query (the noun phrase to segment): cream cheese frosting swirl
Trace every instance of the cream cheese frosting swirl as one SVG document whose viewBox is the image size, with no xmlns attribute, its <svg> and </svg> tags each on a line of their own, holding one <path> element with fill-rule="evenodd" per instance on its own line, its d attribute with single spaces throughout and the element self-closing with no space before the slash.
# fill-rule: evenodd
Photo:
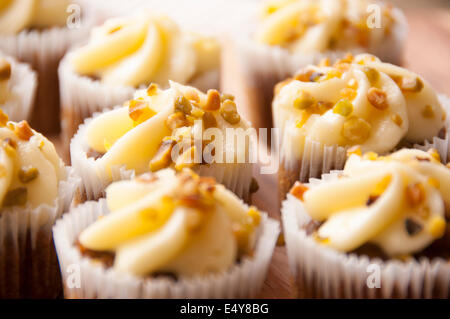
<svg viewBox="0 0 450 319">
<path fill-rule="evenodd" d="M 58 183 L 66 178 L 66 172 L 63 162 L 58 156 L 53 144 L 42 135 L 31 129 L 26 121 L 16 123 L 8 121 L 8 117 L 0 110 L 0 200 L 3 208 L 15 206 L 28 206 L 35 208 L 42 204 L 53 205 L 58 195 Z"/>
<path fill-rule="evenodd" d="M 371 151 L 363 156 L 353 153 L 348 160 L 340 178 L 328 180 L 308 188 L 298 183 L 290 192 L 302 199 L 306 211 L 314 220 L 322 223 L 314 235 L 319 242 L 340 251 L 350 252 L 368 243 L 375 244 L 383 250 L 388 256 L 395 257 L 417 253 L 422 251 L 437 239 L 443 236 L 446 228 L 446 218 L 450 213 L 450 169 L 442 164 L 436 151 L 432 150 L 428 152 L 412 149 L 404 149 L 386 157 L 378 156 Z"/>
<path fill-rule="evenodd" d="M 282 129 L 283 138 L 290 140 L 295 147 L 296 156 L 301 157 L 305 138 L 330 146 L 335 145 L 345 147 L 359 144 L 363 151 L 374 151 L 378 153 L 384 153 L 393 149 L 402 141 L 413 143 L 421 143 L 438 135 L 445 125 L 446 113 L 436 94 L 427 81 L 418 75 L 406 69 L 383 62 L 371 55 L 365 54 L 354 57 L 350 55 L 331 66 L 327 59 L 317 66 L 309 66 L 301 70 L 293 79 L 289 79 L 277 85 L 273 105 L 273 110 L 275 126 Z"/>
<path fill-rule="evenodd" d="M 137 87 L 141 85 L 147 85 L 153 82 L 166 86 L 170 80 L 182 83 L 186 83 L 205 73 L 218 71 L 220 62 L 220 49 L 218 44 L 214 39 L 191 33 L 183 32 L 169 17 L 153 14 L 145 10 L 133 16 L 110 19 L 101 26 L 93 29 L 89 43 L 74 51 L 71 56 L 71 63 L 75 71 L 80 74 L 97 77 L 104 83 Z"/>
<path fill-rule="evenodd" d="M 378 47 L 386 37 L 389 37 L 396 22 L 392 11 L 392 7 L 378 2 L 365 0 L 274 0 L 266 2 L 263 8 L 262 22 L 256 35 L 257 40 L 264 44 L 283 47 L 293 52 L 323 52 L 329 50 L 349 50 L 355 48 L 362 48 L 369 49 Z M 370 5 L 376 3 L 381 9 L 381 27 L 370 28 L 368 22 L 369 17 L 368 9 Z"/>
<path fill-rule="evenodd" d="M 172 273 L 178 276 L 189 277 L 225 271 L 235 264 L 238 258 L 251 253 L 255 242 L 256 229 L 262 216 L 255 208 L 244 205 L 236 196 L 221 185 L 215 183 L 213 179 L 200 177 L 188 169 L 178 173 L 170 169 L 164 169 L 154 174 L 148 173 L 129 181 L 121 181 L 110 185 L 106 191 L 106 202 L 111 213 L 92 224 L 80 234 L 79 239 L 82 248 L 100 252 L 114 252 L 114 269 L 119 272 L 142 276 L 151 275 L 155 273 Z"/>
<path fill-rule="evenodd" d="M 64 26 L 68 17 L 67 8 L 73 2 L 69 0 L 2 0 L 0 3 L 0 34 L 16 34 L 23 30 L 32 28 L 41 29 L 56 26 Z"/>
<path fill-rule="evenodd" d="M 164 90 L 159 88 L 156 84 L 152 84 L 145 90 L 137 90 L 134 99 L 129 101 L 122 107 L 104 113 L 94 118 L 87 126 L 85 138 L 88 145 L 92 150 L 103 155 L 95 161 L 99 168 L 110 168 L 115 165 L 121 166 L 125 165 L 127 169 L 134 169 L 138 175 L 149 170 L 154 171 L 170 166 L 178 170 L 204 163 L 206 147 L 211 147 L 215 149 L 214 157 L 206 160 L 206 163 L 231 161 L 236 163 L 239 158 L 247 154 L 251 143 L 246 143 L 237 148 L 234 139 L 225 138 L 227 128 L 249 128 L 249 124 L 238 114 L 233 96 L 227 95 L 221 95 L 217 90 L 209 90 L 206 94 L 192 87 L 186 86 L 171 81 L 171 88 Z M 211 136 L 206 136 L 209 128 L 213 131 Z M 219 150 L 223 156 L 219 159 Z M 219 138 L 218 133 L 224 138 Z M 226 156 L 233 153 L 232 157 Z"/>
</svg>

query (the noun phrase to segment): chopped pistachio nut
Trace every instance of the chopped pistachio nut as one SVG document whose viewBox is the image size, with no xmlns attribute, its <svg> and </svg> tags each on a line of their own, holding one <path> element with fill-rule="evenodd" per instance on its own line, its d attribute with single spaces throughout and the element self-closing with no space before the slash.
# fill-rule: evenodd
<svg viewBox="0 0 450 319">
<path fill-rule="evenodd" d="M 11 75 L 11 66 L 9 62 L 5 59 L 0 57 L 0 81 L 2 81 L 10 79 Z"/>
<path fill-rule="evenodd" d="M 310 75 L 309 80 L 309 82 L 316 82 L 320 80 L 323 75 L 324 77 L 324 74 L 320 72 L 314 72 Z"/>
<path fill-rule="evenodd" d="M 313 113 L 322 114 L 323 114 L 333 107 L 334 105 L 332 102 L 318 101 L 317 104 L 314 104 Z"/>
<path fill-rule="evenodd" d="M 423 82 L 419 77 L 411 78 L 407 78 L 403 77 L 401 80 L 400 85 L 401 90 L 407 92 L 418 93 L 422 90 L 424 86 Z"/>
<path fill-rule="evenodd" d="M 191 111 L 191 115 L 197 118 L 202 118 L 205 113 L 206 112 L 201 109 L 196 107 L 193 107 Z"/>
<path fill-rule="evenodd" d="M 312 70 L 303 69 L 299 71 L 299 72 L 295 74 L 294 79 L 303 82 L 310 82 L 310 78 L 313 72 Z M 285 82 L 284 80 L 283 83 Z"/>
<path fill-rule="evenodd" d="M 371 85 L 375 85 L 378 82 L 380 75 L 379 71 L 373 68 L 365 66 L 364 68 L 363 66 L 363 71 L 368 79 Z"/>
<path fill-rule="evenodd" d="M 175 169 L 177 170 L 181 170 L 184 168 L 189 168 L 195 165 L 195 161 L 194 161 L 196 153 L 196 146 L 192 146 L 187 150 L 182 153 L 177 159 L 175 165 Z"/>
<path fill-rule="evenodd" d="M 28 141 L 34 134 L 27 121 L 22 121 L 15 125 L 15 132 L 16 134 L 20 139 Z"/>
<path fill-rule="evenodd" d="M 174 104 L 175 110 L 175 112 L 182 112 L 182 113 L 187 115 L 191 114 L 192 108 L 192 106 L 188 99 L 184 96 L 179 96 L 176 100 Z"/>
<path fill-rule="evenodd" d="M 185 97 L 188 99 L 197 103 L 200 102 L 200 98 L 198 93 L 195 89 L 191 89 L 185 92 Z"/>
<path fill-rule="evenodd" d="M 235 101 L 235 96 L 231 94 L 227 94 L 225 93 L 221 95 L 221 102 L 223 102 L 227 100 Z"/>
<path fill-rule="evenodd" d="M 160 147 L 155 155 L 151 161 L 150 160 L 149 167 L 150 171 L 154 172 L 169 166 L 169 165 L 171 161 L 171 157 L 172 149 L 176 142 L 173 140 L 167 140 L 163 141 Z"/>
<path fill-rule="evenodd" d="M 148 96 L 152 96 L 156 94 L 158 89 L 158 85 L 154 83 L 152 83 L 148 86 L 147 90 L 147 94 Z"/>
<path fill-rule="evenodd" d="M 360 146 L 356 145 L 357 146 L 353 146 L 347 150 L 347 157 L 348 157 L 354 154 L 360 156 L 362 155 L 362 151 Z"/>
<path fill-rule="evenodd" d="M 37 178 L 39 176 L 39 172 L 37 168 L 35 167 L 30 166 L 28 167 L 23 167 L 19 169 L 18 176 L 20 181 L 25 184 L 30 182 Z"/>
<path fill-rule="evenodd" d="M 203 106 L 203 109 L 207 111 L 215 111 L 220 109 L 221 103 L 221 98 L 220 94 L 217 90 L 211 89 L 209 91 L 208 89 L 206 102 Z"/>
<path fill-rule="evenodd" d="M 2 146 L 7 154 L 8 156 L 13 157 L 16 153 L 17 146 L 16 142 L 10 139 L 11 138 L 7 138 L 2 141 Z"/>
<path fill-rule="evenodd" d="M 340 92 L 340 94 L 341 98 L 345 98 L 351 101 L 355 99 L 357 95 L 357 91 L 355 89 L 349 88 L 343 88 Z"/>
<path fill-rule="evenodd" d="M 373 106 L 379 110 L 384 110 L 388 108 L 387 96 L 386 93 L 381 90 L 373 87 L 368 90 L 367 97 L 369 101 Z"/>
<path fill-rule="evenodd" d="M 314 106 L 315 101 L 314 97 L 308 92 L 301 90 L 303 91 L 300 91 L 298 96 L 294 101 L 294 108 L 301 110 L 303 110 L 312 106 L 313 104 Z"/>
<path fill-rule="evenodd" d="M 27 188 L 23 187 L 19 187 L 8 191 L 5 196 L 2 203 L 3 207 L 22 206 L 26 204 L 27 200 Z"/>
<path fill-rule="evenodd" d="M 131 100 L 130 102 L 129 100 L 129 109 L 128 113 L 130 118 L 134 121 L 135 124 L 140 124 L 144 122 L 155 115 L 157 113 L 151 109 L 150 108 L 148 102 L 144 101 L 135 100 Z"/>
<path fill-rule="evenodd" d="M 4 113 L 2 109 L 0 109 L 0 127 L 5 127 L 6 125 L 9 120 L 9 119 L 8 115 Z"/>
<path fill-rule="evenodd" d="M 179 128 L 188 125 L 188 122 L 185 115 L 181 112 L 177 112 L 175 113 L 170 115 L 166 121 L 166 124 L 169 129 L 174 130 L 177 128 Z"/>
<path fill-rule="evenodd" d="M 297 181 L 292 188 L 291 187 L 290 194 L 291 194 L 300 200 L 303 201 L 303 196 L 306 191 L 308 191 L 309 188 L 300 182 Z"/>
<path fill-rule="evenodd" d="M 333 108 L 333 113 L 338 114 L 345 117 L 349 116 L 353 111 L 353 104 L 347 99 L 342 99 L 338 101 Z"/>
<path fill-rule="evenodd" d="M 220 109 L 220 113 L 224 120 L 233 125 L 238 124 L 240 121 L 240 116 L 237 111 L 236 105 L 233 101 L 227 100 L 222 104 L 222 105 Z"/>
<path fill-rule="evenodd" d="M 408 203 L 413 207 L 420 205 L 425 199 L 425 192 L 422 184 L 418 183 L 408 185 L 405 190 L 405 195 Z"/>
<path fill-rule="evenodd" d="M 217 127 L 217 121 L 213 113 L 211 112 L 205 112 L 205 114 L 203 116 L 203 125 L 205 130 L 209 128 L 216 127 Z"/>
<path fill-rule="evenodd" d="M 344 122 L 341 134 L 350 141 L 354 143 L 362 143 L 366 141 L 370 135 L 371 126 L 368 122 L 361 118 L 355 117 L 354 116 L 349 118 Z"/>
<path fill-rule="evenodd" d="M 391 116 L 391 119 L 396 125 L 401 126 L 403 124 L 403 120 L 399 114 L 396 113 Z"/>
<path fill-rule="evenodd" d="M 440 216 L 434 216 L 428 224 L 427 231 L 435 238 L 439 238 L 443 236 L 445 232 L 446 226 L 446 222 L 444 218 Z"/>
<path fill-rule="evenodd" d="M 426 105 L 422 111 L 422 116 L 425 118 L 433 118 L 435 115 L 434 111 L 432 107 L 433 106 L 427 105 Z"/>
</svg>

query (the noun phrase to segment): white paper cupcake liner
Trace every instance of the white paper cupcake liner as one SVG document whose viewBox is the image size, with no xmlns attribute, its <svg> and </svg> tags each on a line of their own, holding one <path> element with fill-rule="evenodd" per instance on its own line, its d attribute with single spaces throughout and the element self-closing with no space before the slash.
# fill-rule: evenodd
<svg viewBox="0 0 450 319">
<path fill-rule="evenodd" d="M 39 131 L 45 133 L 56 133 L 59 129 L 59 96 L 57 68 L 61 59 L 70 46 L 84 39 L 88 33 L 91 26 L 94 22 L 94 17 L 87 10 L 83 10 L 83 22 L 81 27 L 77 29 L 62 28 L 58 27 L 51 28 L 41 31 L 37 30 L 23 31 L 15 35 L 0 35 L 0 50 L 18 59 L 31 65 L 33 69 L 37 71 L 38 75 L 38 85 L 35 103 L 31 117 L 31 125 Z"/>
<path fill-rule="evenodd" d="M 42 205 L 34 209 L 29 207 L 23 208 L 15 207 L 2 210 L 0 214 L 0 298 L 56 298 L 61 292 L 61 285 L 57 260 L 52 238 L 52 227 L 57 219 L 61 217 L 64 212 L 68 211 L 72 203 L 78 200 L 78 188 L 80 184 L 80 178 L 75 175 L 73 169 L 67 168 L 68 179 L 59 183 L 58 196 L 54 206 Z"/>
<path fill-rule="evenodd" d="M 62 60 L 58 70 L 59 78 L 61 109 L 61 124 L 63 144 L 68 148 L 71 139 L 76 132 L 79 125 L 83 123 L 83 120 L 91 116 L 97 112 L 101 112 L 116 105 L 120 105 L 132 98 L 137 88 L 129 86 L 110 85 L 83 75 L 77 74 L 70 65 L 70 52 Z M 194 82 L 187 84 L 194 86 L 203 91 L 213 88 L 219 89 L 219 80 L 220 76 L 219 71 L 211 71 L 195 78 Z"/>
<path fill-rule="evenodd" d="M 102 265 L 82 256 L 74 243 L 81 232 L 101 216 L 109 213 L 105 198 L 98 202 L 87 202 L 74 209 L 57 222 L 53 230 L 55 244 L 62 274 L 66 298 L 94 298 L 98 299 L 111 298 L 133 298 L 137 299 L 160 298 L 244 298 L 257 296 L 264 282 L 279 232 L 279 223 L 263 214 L 262 222 L 259 228 L 254 254 L 252 257 L 246 257 L 239 263 L 224 273 L 192 278 L 181 278 L 175 281 L 169 279 L 155 278 L 142 279 L 131 275 L 118 274 L 113 268 L 107 269 Z M 73 279 L 74 273 L 80 279 L 78 287 Z"/>
<path fill-rule="evenodd" d="M 80 125 L 78 131 L 71 141 L 70 145 L 71 163 L 76 172 L 82 178 L 82 190 L 83 194 L 87 200 L 96 200 L 103 196 L 107 186 L 113 182 L 132 178 L 136 175 L 134 170 L 128 170 L 123 166 L 115 166 L 111 167 L 111 175 L 108 174 L 106 169 L 100 166 L 94 158 L 88 156 L 89 148 L 86 137 L 87 125 L 100 113 L 95 113 L 92 117 L 85 120 L 84 124 Z M 214 163 L 193 166 L 193 170 L 202 176 L 207 176 L 214 177 L 218 183 L 222 184 L 246 202 L 250 202 L 250 186 L 252 178 L 253 168 L 253 163 Z M 104 112 L 110 111 L 110 109 L 105 109 Z"/>
<path fill-rule="evenodd" d="M 299 297 L 319 298 L 450 298 L 450 264 L 442 258 L 413 260 L 403 262 L 394 260 L 384 261 L 354 254 L 345 254 L 319 244 L 301 228 L 311 220 L 301 202 L 289 193 L 287 199 L 282 204 L 282 220 L 290 268 L 296 279 Z M 374 264 L 380 266 L 380 288 L 369 288 L 367 283 L 373 271 Z M 340 171 L 334 171 L 329 174 L 323 175 L 321 180 L 313 179 L 309 181 L 313 185 L 331 179 L 337 179 Z"/>
<path fill-rule="evenodd" d="M 301 159 L 298 156 L 299 143 L 294 139 L 290 138 L 287 129 L 281 130 L 280 155 L 279 194 L 282 201 L 295 181 L 307 182 L 311 178 L 317 178 L 330 171 L 343 169 L 347 158 L 347 151 L 349 147 L 332 146 L 328 146 L 308 138 L 305 139 Z M 431 141 L 427 141 L 421 145 L 416 144 L 412 147 L 426 151 L 433 148 L 437 150 L 440 155 L 442 162 L 446 163 L 450 161 L 450 98 L 440 94 L 439 99 L 446 112 L 447 116 L 445 126 L 446 132 L 444 138 L 438 137 L 434 137 Z M 289 125 L 288 121 L 285 125 Z"/>
<path fill-rule="evenodd" d="M 13 57 L 3 56 L 11 65 L 11 72 L 10 85 L 11 97 L 3 104 L 0 107 L 9 117 L 13 121 L 18 122 L 22 120 L 29 120 L 29 118 L 34 101 L 37 84 L 37 74 L 32 70 L 28 64 L 17 62 Z"/>
</svg>

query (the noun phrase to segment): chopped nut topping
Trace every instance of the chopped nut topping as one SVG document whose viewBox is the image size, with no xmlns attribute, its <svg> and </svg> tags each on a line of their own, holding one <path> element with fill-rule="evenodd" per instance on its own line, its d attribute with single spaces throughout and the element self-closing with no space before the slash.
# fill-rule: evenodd
<svg viewBox="0 0 450 319">
<path fill-rule="evenodd" d="M 408 235 L 413 236 L 421 232 L 423 228 L 423 226 L 417 222 L 410 218 L 406 218 L 405 221 L 405 227 L 408 234 Z"/>
<path fill-rule="evenodd" d="M 293 104 L 296 109 L 298 109 L 302 110 L 312 106 L 313 104 L 314 106 L 315 101 L 314 97 L 308 92 L 304 91 L 300 91 L 298 97 L 294 100 L 294 104 Z"/>
<path fill-rule="evenodd" d="M 376 84 L 378 82 L 380 75 L 380 73 L 376 69 L 369 67 L 365 66 L 364 68 L 363 66 L 363 71 L 367 77 L 369 81 L 372 86 Z"/>
<path fill-rule="evenodd" d="M 223 102 L 227 100 L 235 101 L 235 96 L 231 94 L 227 94 L 225 93 L 221 95 L 221 102 Z"/>
<path fill-rule="evenodd" d="M 247 215 L 251 218 L 251 222 L 253 226 L 258 226 L 260 223 L 261 219 L 261 215 L 257 208 L 253 206 L 251 206 L 247 212 Z"/>
<path fill-rule="evenodd" d="M 378 200 L 379 196 L 380 195 L 370 195 L 367 201 L 366 202 L 366 206 L 370 206 Z"/>
<path fill-rule="evenodd" d="M 15 127 L 15 132 L 16 134 L 20 139 L 28 141 L 34 134 L 27 121 L 20 121 Z"/>
<path fill-rule="evenodd" d="M 7 155 L 11 157 L 15 155 L 16 153 L 17 145 L 15 141 L 10 139 L 11 138 L 7 138 L 2 141 L 2 147 L 4 147 L 5 151 L 7 154 Z"/>
<path fill-rule="evenodd" d="M 9 62 L 5 59 L 0 57 L 0 81 L 9 80 L 11 76 L 11 66 Z"/>
<path fill-rule="evenodd" d="M 256 193 L 259 189 L 259 185 L 256 179 L 254 178 L 251 179 L 250 188 L 250 193 Z"/>
<path fill-rule="evenodd" d="M 376 108 L 380 110 L 384 110 L 388 108 L 387 97 L 386 93 L 381 90 L 373 87 L 368 90 L 367 97 L 370 103 Z"/>
<path fill-rule="evenodd" d="M 351 78 L 347 84 L 348 88 L 350 88 L 356 90 L 357 90 L 358 86 L 358 82 L 353 78 L 352 79 Z"/>
<path fill-rule="evenodd" d="M 197 118 L 202 118 L 205 113 L 206 112 L 201 109 L 196 107 L 193 107 L 191 111 L 191 115 Z"/>
<path fill-rule="evenodd" d="M 147 90 L 147 94 L 148 96 L 152 96 L 156 94 L 158 89 L 158 85 L 154 83 L 152 83 L 148 86 Z"/>
<path fill-rule="evenodd" d="M 0 127 L 5 127 L 6 125 L 9 120 L 9 119 L 8 115 L 4 113 L 2 109 L 0 109 Z"/>
<path fill-rule="evenodd" d="M 19 187 L 8 191 L 5 196 L 2 203 L 3 207 L 22 206 L 26 204 L 27 200 L 27 188 L 23 187 Z"/>
<path fill-rule="evenodd" d="M 363 157 L 366 160 L 374 161 L 377 160 L 378 156 L 378 154 L 374 152 L 370 151 L 370 152 L 365 153 Z"/>
<path fill-rule="evenodd" d="M 174 130 L 181 127 L 189 125 L 185 115 L 181 112 L 177 112 L 175 113 L 170 115 L 166 121 L 166 124 L 169 129 Z"/>
<path fill-rule="evenodd" d="M 324 77 L 324 74 L 320 72 L 314 72 L 310 75 L 309 80 L 309 82 L 315 82 L 319 81 L 319 80 L 323 75 Z"/>
<path fill-rule="evenodd" d="M 427 228 L 428 232 L 435 238 L 439 238 L 443 236 L 445 232 L 446 226 L 446 222 L 444 218 L 440 216 L 434 216 L 430 221 Z"/>
<path fill-rule="evenodd" d="M 432 107 L 433 106 L 427 105 L 426 105 L 422 111 L 422 116 L 425 118 L 433 118 L 435 115 L 434 111 Z"/>
<path fill-rule="evenodd" d="M 379 196 L 384 193 L 384 192 L 390 184 L 392 179 L 392 176 L 390 175 L 386 175 L 381 181 L 376 184 L 374 189 L 372 193 L 373 196 Z"/>
<path fill-rule="evenodd" d="M 419 78 L 418 77 L 412 78 L 407 78 L 403 77 L 399 85 L 402 91 L 407 92 L 418 93 L 422 90 L 424 86 L 423 81 Z"/>
<path fill-rule="evenodd" d="M 338 114 L 344 117 L 346 117 L 350 115 L 353 111 L 353 104 L 347 99 L 340 99 L 333 108 L 333 113 Z"/>
<path fill-rule="evenodd" d="M 441 162 L 441 158 L 439 153 L 436 148 L 432 148 L 428 150 L 427 153 L 432 156 L 433 159 L 437 162 Z"/>
<path fill-rule="evenodd" d="M 163 141 L 160 147 L 155 155 L 151 161 L 150 160 L 149 167 L 150 171 L 154 172 L 164 168 L 168 166 L 171 162 L 171 155 L 172 149 L 176 142 L 173 140 L 165 140 L 167 141 Z"/>
<path fill-rule="evenodd" d="M 179 96 L 176 100 L 174 105 L 175 109 L 175 112 L 181 112 L 186 115 L 190 115 L 192 110 L 192 106 L 188 99 L 184 96 Z"/>
<path fill-rule="evenodd" d="M 302 69 L 304 70 L 299 71 L 294 77 L 294 79 L 303 82 L 310 82 L 310 79 L 313 72 L 312 70 Z M 285 82 L 284 80 L 282 83 Z"/>
<path fill-rule="evenodd" d="M 300 182 L 297 181 L 292 188 L 291 187 L 290 194 L 291 194 L 300 200 L 303 201 L 303 197 L 305 192 L 308 191 L 309 188 Z"/>
<path fill-rule="evenodd" d="M 221 98 L 220 94 L 217 90 L 211 89 L 207 91 L 207 97 L 205 105 L 203 107 L 204 110 L 209 111 L 216 111 L 220 109 L 221 102 Z"/>
<path fill-rule="evenodd" d="M 216 127 L 217 127 L 217 121 L 213 113 L 211 112 L 205 112 L 205 114 L 203 116 L 203 125 L 205 130 L 209 128 Z"/>
<path fill-rule="evenodd" d="M 343 125 L 342 131 L 341 133 L 343 137 L 354 143 L 363 143 L 369 138 L 371 129 L 371 124 L 364 120 L 364 119 L 352 116 L 352 117 L 348 118 Z"/>
<path fill-rule="evenodd" d="M 391 116 L 391 120 L 397 125 L 398 125 L 400 128 L 403 123 L 403 120 L 399 114 L 396 113 Z"/>
<path fill-rule="evenodd" d="M 25 184 L 30 182 L 37 178 L 39 176 L 39 172 L 37 168 L 35 167 L 30 166 L 28 167 L 23 167 L 19 170 L 18 175 L 20 181 Z"/>
<path fill-rule="evenodd" d="M 354 154 L 360 156 L 362 155 L 362 151 L 360 146 L 357 145 L 352 147 L 347 150 L 347 157 L 348 157 Z"/>
<path fill-rule="evenodd" d="M 405 192 L 406 198 L 410 206 L 414 207 L 420 205 L 425 199 L 425 192 L 422 184 L 418 183 L 414 183 L 416 184 L 409 185 L 406 187 Z"/>
<path fill-rule="evenodd" d="M 357 95 L 357 91 L 351 88 L 343 88 L 340 92 L 340 94 L 341 98 L 345 99 L 349 99 L 347 100 L 351 101 L 355 99 Z"/>
<path fill-rule="evenodd" d="M 151 109 L 150 108 L 148 102 L 145 101 L 131 100 L 129 102 L 129 108 L 128 112 L 129 116 L 135 123 L 139 124 L 144 122 L 155 115 L 157 113 Z"/>
<path fill-rule="evenodd" d="M 195 89 L 191 89 L 185 92 L 185 97 L 188 99 L 197 103 L 200 102 L 200 98 L 198 93 Z"/>
<path fill-rule="evenodd" d="M 236 105 L 233 101 L 227 100 L 222 104 L 222 105 L 220 109 L 220 113 L 224 120 L 233 125 L 238 124 L 240 121 L 240 116 L 237 111 Z"/>
</svg>

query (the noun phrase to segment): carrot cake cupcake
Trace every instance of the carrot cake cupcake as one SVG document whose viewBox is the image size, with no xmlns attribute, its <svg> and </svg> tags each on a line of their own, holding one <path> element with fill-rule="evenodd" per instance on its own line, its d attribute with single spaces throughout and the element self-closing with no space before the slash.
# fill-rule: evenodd
<svg viewBox="0 0 450 319">
<path fill-rule="evenodd" d="M 434 150 L 427 152 L 414 149 L 404 149 L 385 157 L 370 151 L 362 156 L 354 154 L 348 160 L 343 171 L 336 171 L 322 176 L 322 180 L 311 179 L 309 184 L 295 184 L 283 205 L 282 216 L 290 265 L 295 274 L 301 295 L 305 297 L 352 298 L 450 298 L 450 226 L 450 167 L 441 164 L 438 153 Z"/>
<path fill-rule="evenodd" d="M 63 134 L 68 142 L 85 118 L 89 117 L 94 113 L 131 99 L 136 88 L 155 83 L 167 88 L 170 80 L 192 85 L 202 90 L 219 89 L 220 47 L 218 41 L 212 38 L 181 30 L 177 24 L 168 17 L 145 10 L 130 16 L 115 18 L 106 21 L 103 25 L 93 29 L 88 43 L 70 52 L 59 67 L 60 83 L 62 94 L 61 98 L 63 109 Z"/>
<path fill-rule="evenodd" d="M 82 204 L 58 221 L 53 230 L 63 277 L 66 298 L 240 298 L 256 296 L 263 284 L 279 231 L 278 222 L 269 218 L 254 207 L 248 207 L 238 197 L 211 178 L 200 177 L 187 168 L 177 173 L 171 169 L 164 169 L 154 173 L 147 173 L 132 180 L 115 182 L 106 189 L 106 199 Z M 65 270 L 72 265 L 79 265 L 80 281 L 75 286 Z"/>
<path fill-rule="evenodd" d="M 400 64 L 407 31 L 406 19 L 400 10 L 382 2 L 371 0 L 269 0 L 254 6 L 253 12 L 250 16 L 247 25 L 251 26 L 247 31 L 238 29 L 232 34 L 235 41 L 238 59 L 249 87 L 256 88 L 255 107 L 262 110 L 254 115 L 265 119 L 258 119 L 248 118 L 253 122 L 263 121 L 269 128 L 271 124 L 270 111 L 270 103 L 273 97 L 273 88 L 276 83 L 293 74 L 300 68 L 317 63 L 324 58 L 333 59 L 344 56 L 346 52 L 358 53 L 367 52 L 378 56 L 384 61 L 396 64 Z"/>
<path fill-rule="evenodd" d="M 2 0 L 0 6 L 0 50 L 24 62 L 28 63 L 37 71 L 39 80 L 36 99 L 31 120 L 31 124 L 38 129 L 46 133 L 56 133 L 59 128 L 59 99 L 57 73 L 57 68 L 60 60 L 70 46 L 83 39 L 92 20 L 88 13 L 80 8 L 85 0 Z"/>
<path fill-rule="evenodd" d="M 384 63 L 374 56 L 365 54 L 355 56 L 349 55 L 331 65 L 327 60 L 318 65 L 311 65 L 302 69 L 293 77 L 278 84 L 275 89 L 275 96 L 272 107 L 275 128 L 279 128 L 281 138 L 280 151 L 280 195 L 282 199 L 296 180 L 306 181 L 311 177 L 317 177 L 334 169 L 342 169 L 346 159 L 346 153 L 348 149 L 359 145 L 362 152 L 371 151 L 383 154 L 392 151 L 402 145 L 428 142 L 424 148 L 437 148 L 444 162 L 448 161 L 449 138 L 447 114 L 450 110 L 448 99 L 438 96 L 427 81 L 420 76 L 408 70 L 388 63 Z"/>
<path fill-rule="evenodd" d="M 19 63 L 12 58 L 4 56 L 0 54 L 0 109 L 10 117 L 13 121 L 28 120 L 35 96 L 37 81 L 36 73 L 26 64 Z"/>
<path fill-rule="evenodd" d="M 142 174 L 149 170 L 156 171 L 169 166 L 179 170 L 185 167 L 190 167 L 201 175 L 213 177 L 245 200 L 249 199 L 250 192 L 255 189 L 255 182 L 252 178 L 253 157 L 255 149 L 254 131 L 246 120 L 238 114 L 233 96 L 219 93 L 216 89 L 204 93 L 192 87 L 171 82 L 168 89 L 162 89 L 155 84 L 151 84 L 148 89 L 138 90 L 132 100 L 126 102 L 124 106 L 95 115 L 83 124 L 71 142 L 71 155 L 72 165 L 82 178 L 87 199 L 96 199 L 101 196 L 106 186 L 113 181 L 130 178 L 134 174 Z"/>
<path fill-rule="evenodd" d="M 0 298 L 55 298 L 61 291 L 61 285 L 57 261 L 53 243 L 51 230 L 54 223 L 69 207 L 74 197 L 76 189 L 79 184 L 79 179 L 75 177 L 71 169 L 65 166 L 57 154 L 53 144 L 42 135 L 31 129 L 26 121 L 17 123 L 9 121 L 7 116 L 0 109 L 0 200 L 1 204 L 0 213 Z"/>
</svg>

